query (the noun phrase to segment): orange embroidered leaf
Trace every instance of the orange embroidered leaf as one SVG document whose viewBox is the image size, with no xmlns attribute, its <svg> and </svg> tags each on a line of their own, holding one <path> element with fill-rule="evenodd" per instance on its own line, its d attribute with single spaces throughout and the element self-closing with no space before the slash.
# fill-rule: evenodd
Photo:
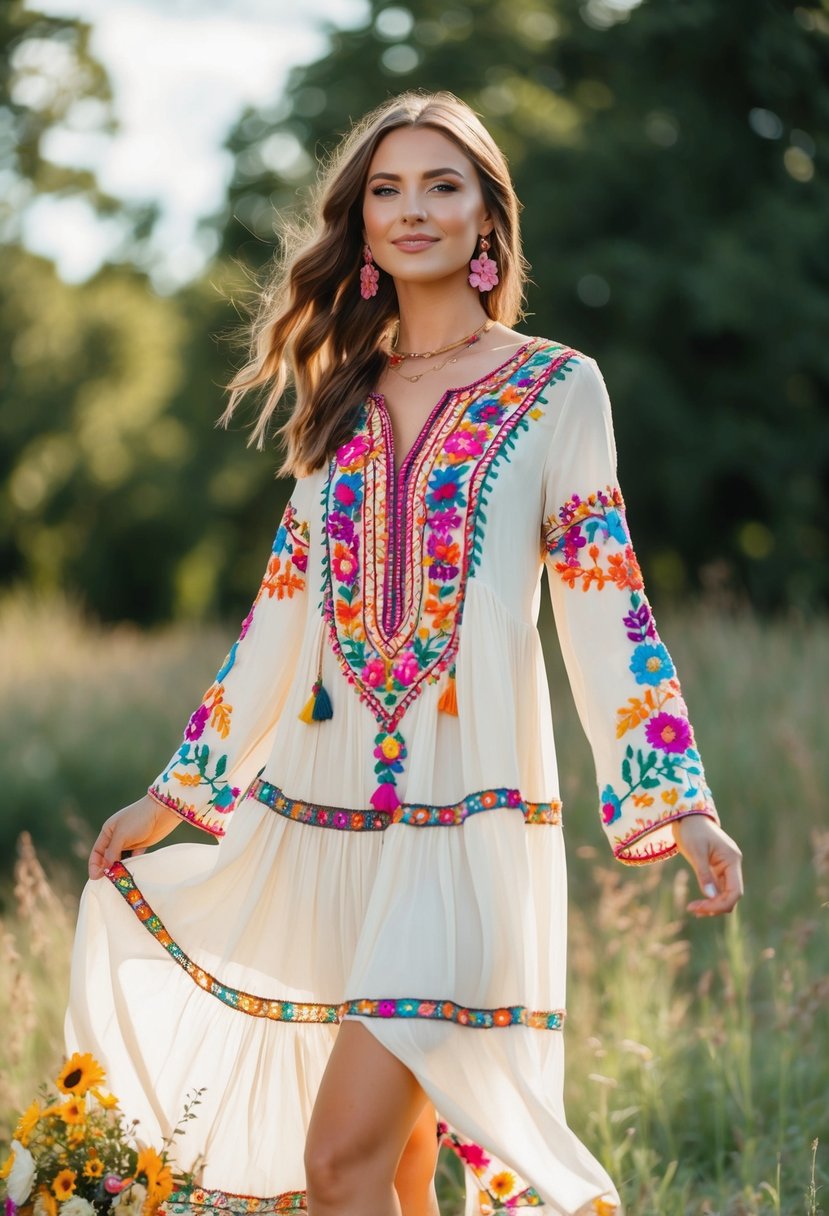
<svg viewBox="0 0 829 1216">
<path fill-rule="evenodd" d="M 190 774 L 178 771 L 174 771 L 173 775 L 182 785 L 191 787 L 198 786 L 201 782 L 201 777 L 198 773 L 194 774 Z"/>
<path fill-rule="evenodd" d="M 643 698 L 631 697 L 625 706 L 617 710 L 618 719 L 615 737 L 620 738 L 629 730 L 635 729 L 640 723 L 648 718 L 656 711 L 653 690 L 649 689 Z"/>
<path fill-rule="evenodd" d="M 210 721 L 212 726 L 214 727 L 222 738 L 226 738 L 230 731 L 230 723 L 232 711 L 232 706 L 227 705 L 224 701 L 220 701 L 214 706 Z"/>
</svg>

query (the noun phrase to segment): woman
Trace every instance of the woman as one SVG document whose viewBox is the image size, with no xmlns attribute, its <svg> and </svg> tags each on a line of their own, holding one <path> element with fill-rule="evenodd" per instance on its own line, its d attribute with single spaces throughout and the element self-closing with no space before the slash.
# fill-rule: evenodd
<svg viewBox="0 0 829 1216">
<path fill-rule="evenodd" d="M 143 798 L 107 819 L 93 848 L 77 933 L 66 1046 L 96 1052 L 147 1141 L 170 1131 L 189 1088 L 206 1087 L 201 1109 L 176 1146 L 182 1167 L 197 1163 L 200 1187 L 174 1197 L 172 1210 L 307 1210 L 314 1216 L 436 1216 L 433 1176 L 439 1141 L 454 1149 L 466 1165 L 468 1212 L 537 1206 L 554 1213 L 618 1213 L 619 1198 L 609 1176 L 566 1126 L 562 1102 L 566 892 L 561 820 L 547 683 L 536 622 L 545 563 L 560 643 L 597 772 L 601 821 L 621 862 L 651 862 L 682 851 L 694 868 L 704 896 L 688 905 L 697 916 L 728 912 L 741 895 L 740 851 L 719 826 L 670 656 L 657 634 L 625 522 L 607 393 L 595 360 L 562 342 L 516 333 L 524 281 L 515 196 L 503 157 L 471 110 L 450 94 L 405 94 L 383 105 L 350 134 L 326 173 L 316 226 L 265 294 L 249 363 L 234 379 L 226 419 L 250 388 L 268 390 L 255 433 L 261 442 L 290 370 L 298 401 L 283 429 L 293 487 L 256 601 L 171 761 Z M 167 836 L 183 818 L 221 839 L 219 846 L 179 844 L 123 861 Z"/>
</svg>

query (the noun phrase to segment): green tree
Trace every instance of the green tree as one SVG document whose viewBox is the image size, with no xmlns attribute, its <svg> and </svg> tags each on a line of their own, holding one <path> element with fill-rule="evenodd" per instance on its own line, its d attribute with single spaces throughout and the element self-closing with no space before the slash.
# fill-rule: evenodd
<svg viewBox="0 0 829 1216">
<path fill-rule="evenodd" d="M 269 110 L 245 113 L 229 141 L 237 162 L 223 224 L 223 252 L 258 270 L 271 255 L 274 215 L 303 201 L 315 158 L 332 145 L 351 119 L 403 87 L 450 88 L 477 108 L 508 155 L 524 208 L 525 243 L 533 268 L 526 328 L 570 343 L 599 359 L 614 401 L 622 483 L 651 588 L 678 597 L 703 583 L 723 582 L 766 608 L 824 602 L 829 591 L 827 531 L 829 470 L 829 98 L 829 9 L 825 3 L 788 6 L 773 0 L 739 0 L 726 8 L 709 0 L 666 0 L 637 6 L 614 0 L 420 0 L 410 7 L 372 0 L 370 18 L 362 28 L 334 33 L 326 56 L 293 72 L 284 99 Z"/>
</svg>

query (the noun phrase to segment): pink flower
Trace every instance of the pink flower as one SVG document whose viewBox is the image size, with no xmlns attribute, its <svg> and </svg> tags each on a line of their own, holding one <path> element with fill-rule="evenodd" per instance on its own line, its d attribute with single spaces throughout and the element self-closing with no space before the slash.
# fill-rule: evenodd
<svg viewBox="0 0 829 1216">
<path fill-rule="evenodd" d="M 444 450 L 451 454 L 463 457 L 477 456 L 483 451 L 486 435 L 485 428 L 479 428 L 475 431 L 463 430 L 454 433 L 448 437 L 444 445 Z"/>
<path fill-rule="evenodd" d="M 482 252 L 479 257 L 470 262 L 471 273 L 468 278 L 470 285 L 486 292 L 499 283 L 497 268 L 495 262 L 491 260 L 486 252 Z"/>
<path fill-rule="evenodd" d="M 385 680 L 385 666 L 382 660 L 377 657 L 368 661 L 365 666 L 362 673 L 364 682 L 368 687 L 376 688 L 384 684 Z"/>
<path fill-rule="evenodd" d="M 200 739 L 210 715 L 210 708 L 202 703 L 198 708 L 191 716 L 185 729 L 185 738 L 189 740 L 195 740 Z"/>
<path fill-rule="evenodd" d="M 419 667 L 418 662 L 414 655 L 410 654 L 406 654 L 393 666 L 393 673 L 398 682 L 404 686 L 410 685 L 415 679 L 418 673 Z"/>
<path fill-rule="evenodd" d="M 683 753 L 691 744 L 691 733 L 687 720 L 661 711 L 648 721 L 645 728 L 646 737 L 651 745 L 666 752 L 675 753 Z"/>
<path fill-rule="evenodd" d="M 340 468 L 347 468 L 359 462 L 370 449 L 370 444 L 366 436 L 359 435 L 348 441 L 337 450 L 337 462 Z"/>
<path fill-rule="evenodd" d="M 474 1143 L 460 1144 L 457 1151 L 462 1160 L 473 1169 L 485 1169 L 489 1164 L 491 1159 L 482 1147 Z"/>
</svg>

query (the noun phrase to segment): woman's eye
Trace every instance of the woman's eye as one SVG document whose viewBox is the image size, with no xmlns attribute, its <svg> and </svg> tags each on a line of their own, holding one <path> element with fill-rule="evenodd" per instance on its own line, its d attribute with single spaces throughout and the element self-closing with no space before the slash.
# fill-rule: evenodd
<svg viewBox="0 0 829 1216">
<path fill-rule="evenodd" d="M 380 186 L 372 189 L 372 193 L 376 196 L 381 196 L 388 191 L 393 192 L 393 187 L 389 186 Z"/>
<path fill-rule="evenodd" d="M 447 182 L 440 182 L 435 184 L 434 189 L 451 192 L 455 192 L 457 188 L 454 184 Z"/>
</svg>

